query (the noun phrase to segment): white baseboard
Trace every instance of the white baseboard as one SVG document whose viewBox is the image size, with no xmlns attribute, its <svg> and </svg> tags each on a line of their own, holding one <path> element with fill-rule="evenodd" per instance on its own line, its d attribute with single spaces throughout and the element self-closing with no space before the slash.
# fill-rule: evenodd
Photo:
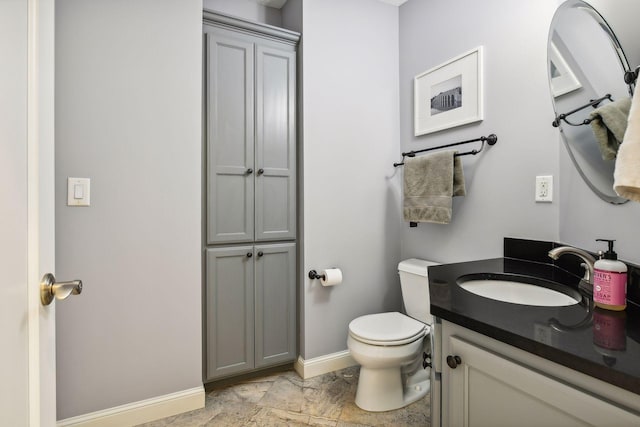
<svg viewBox="0 0 640 427">
<path fill-rule="evenodd" d="M 304 379 L 310 378 L 316 376 L 353 366 L 357 365 L 357 363 L 350 354 L 349 350 L 339 352 L 330 354 L 307 360 L 304 360 L 300 355 L 294 363 L 294 368 L 298 375 Z"/>
<path fill-rule="evenodd" d="M 190 389 L 115 407 L 58 421 L 56 427 L 118 427 L 133 426 L 166 417 L 205 407 L 205 392 L 203 386 Z"/>
</svg>

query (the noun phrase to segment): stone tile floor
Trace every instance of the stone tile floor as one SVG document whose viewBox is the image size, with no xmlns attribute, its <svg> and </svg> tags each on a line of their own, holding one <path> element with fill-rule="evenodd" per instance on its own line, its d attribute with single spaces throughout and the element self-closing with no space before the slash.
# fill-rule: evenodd
<svg viewBox="0 0 640 427">
<path fill-rule="evenodd" d="M 144 424 L 143 427 L 198 427 L 203 426 L 228 427 L 246 426 L 257 427 L 288 426 L 292 427 L 301 426 L 363 427 L 370 426 L 400 427 L 407 426 L 430 426 L 429 396 L 413 404 L 398 410 L 378 413 L 366 412 L 357 407 L 354 402 L 358 376 L 358 367 L 352 367 L 305 380 L 301 379 L 293 370 L 244 381 L 236 384 L 215 389 L 207 393 L 205 408 Z"/>
</svg>

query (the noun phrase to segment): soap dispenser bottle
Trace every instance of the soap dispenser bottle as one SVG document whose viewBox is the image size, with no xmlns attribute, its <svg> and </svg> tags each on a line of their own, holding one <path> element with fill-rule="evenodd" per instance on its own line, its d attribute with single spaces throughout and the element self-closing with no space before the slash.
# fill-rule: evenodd
<svg viewBox="0 0 640 427">
<path fill-rule="evenodd" d="M 598 241 L 604 241 L 608 242 L 608 249 L 594 265 L 593 294 L 594 304 L 599 307 L 610 310 L 620 311 L 626 308 L 627 268 L 626 264 L 618 260 L 616 252 L 613 251 L 613 242 L 616 240 L 596 239 Z"/>
</svg>

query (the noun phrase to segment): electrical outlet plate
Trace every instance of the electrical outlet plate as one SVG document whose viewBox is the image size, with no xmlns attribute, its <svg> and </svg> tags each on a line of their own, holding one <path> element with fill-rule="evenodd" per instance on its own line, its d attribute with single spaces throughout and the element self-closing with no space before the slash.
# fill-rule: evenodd
<svg viewBox="0 0 640 427">
<path fill-rule="evenodd" d="M 553 198 L 553 176 L 536 176 L 535 197 L 535 202 L 552 202 Z"/>
</svg>

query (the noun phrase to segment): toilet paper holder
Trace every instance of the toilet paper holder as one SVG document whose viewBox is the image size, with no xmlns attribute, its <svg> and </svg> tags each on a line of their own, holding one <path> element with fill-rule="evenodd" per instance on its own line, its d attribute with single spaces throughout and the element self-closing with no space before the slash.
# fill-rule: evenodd
<svg viewBox="0 0 640 427">
<path fill-rule="evenodd" d="M 319 279 L 322 286 L 325 287 L 329 287 L 337 285 L 342 283 L 342 272 L 338 267 L 334 267 L 323 270 L 319 272 L 315 270 L 310 270 L 307 276 L 311 279 Z"/>
<path fill-rule="evenodd" d="M 308 277 L 313 280 L 314 279 L 321 279 L 326 280 L 326 278 L 324 274 L 318 274 L 316 270 L 310 270 L 308 274 Z"/>
</svg>

